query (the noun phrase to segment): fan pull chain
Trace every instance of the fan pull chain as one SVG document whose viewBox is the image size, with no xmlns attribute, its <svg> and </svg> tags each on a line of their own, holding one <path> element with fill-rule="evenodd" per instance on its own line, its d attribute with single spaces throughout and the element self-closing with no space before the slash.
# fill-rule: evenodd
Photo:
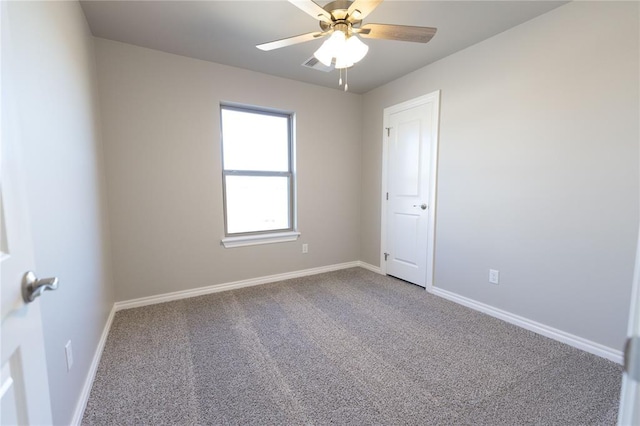
<svg viewBox="0 0 640 426">
<path fill-rule="evenodd" d="M 345 92 L 348 91 L 348 68 L 345 68 L 345 83 L 344 90 Z"/>
<path fill-rule="evenodd" d="M 344 83 L 344 91 L 348 91 L 348 68 L 344 68 L 345 78 Z M 341 67 L 339 70 L 339 86 L 342 86 L 343 84 L 342 72 L 343 70 Z"/>
</svg>

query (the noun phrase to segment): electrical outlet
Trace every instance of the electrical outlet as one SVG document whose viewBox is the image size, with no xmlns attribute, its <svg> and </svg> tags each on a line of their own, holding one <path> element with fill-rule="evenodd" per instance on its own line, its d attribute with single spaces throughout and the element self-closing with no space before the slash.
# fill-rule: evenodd
<svg viewBox="0 0 640 426">
<path fill-rule="evenodd" d="M 497 270 L 490 269 L 489 272 L 489 282 L 493 284 L 499 284 L 499 271 Z"/>
<path fill-rule="evenodd" d="M 72 345 L 70 340 L 66 343 L 65 348 L 65 350 L 67 367 L 67 371 L 70 371 L 73 364 L 73 358 Z"/>
<path fill-rule="evenodd" d="M 308 244 L 304 243 L 306 244 L 302 244 L 302 253 L 308 253 Z"/>
</svg>

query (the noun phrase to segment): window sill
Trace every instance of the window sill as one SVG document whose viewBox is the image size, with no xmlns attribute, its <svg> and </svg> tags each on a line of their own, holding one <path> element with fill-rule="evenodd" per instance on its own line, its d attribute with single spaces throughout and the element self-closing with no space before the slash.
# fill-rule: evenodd
<svg viewBox="0 0 640 426">
<path fill-rule="evenodd" d="M 300 232 L 293 231 L 289 232 L 284 232 L 252 235 L 233 237 L 226 237 L 221 240 L 222 245 L 226 248 L 230 248 L 275 243 L 288 242 L 297 240 L 300 235 Z"/>
</svg>

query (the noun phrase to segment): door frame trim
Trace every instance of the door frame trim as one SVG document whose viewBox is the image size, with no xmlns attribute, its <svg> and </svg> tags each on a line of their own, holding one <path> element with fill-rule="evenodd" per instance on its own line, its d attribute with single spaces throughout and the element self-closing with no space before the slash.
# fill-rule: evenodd
<svg viewBox="0 0 640 426">
<path fill-rule="evenodd" d="M 433 103 L 432 118 L 435 124 L 431 130 L 431 136 L 432 140 L 430 158 L 429 191 L 430 195 L 427 224 L 428 235 L 427 248 L 427 258 L 425 286 L 427 291 L 432 291 L 434 274 L 435 243 L 436 205 L 437 199 L 436 192 L 437 188 L 439 137 L 440 95 L 440 89 L 431 93 L 391 106 L 383 109 L 382 151 L 381 196 L 381 234 L 380 267 L 381 273 L 386 275 L 387 271 L 386 262 L 384 256 L 387 246 L 387 239 L 386 235 L 387 229 L 386 195 L 388 188 L 388 137 L 385 129 L 389 126 L 390 115 L 424 104 Z"/>
<path fill-rule="evenodd" d="M 640 382 L 634 380 L 624 371 L 621 386 L 620 402 L 618 414 L 618 425 L 635 424 L 640 420 Z M 639 233 L 636 254 L 630 306 L 627 335 L 629 338 L 640 335 L 640 231 Z"/>
</svg>

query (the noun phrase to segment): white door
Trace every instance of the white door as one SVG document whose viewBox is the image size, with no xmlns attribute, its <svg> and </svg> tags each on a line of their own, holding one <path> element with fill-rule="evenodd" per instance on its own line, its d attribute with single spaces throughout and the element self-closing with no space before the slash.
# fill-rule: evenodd
<svg viewBox="0 0 640 426">
<path fill-rule="evenodd" d="M 632 292 L 631 305 L 628 330 L 629 339 L 625 351 L 625 372 L 623 376 L 620 406 L 618 417 L 618 425 L 623 426 L 640 424 L 640 236 L 639 238 L 636 254 L 636 260 Z"/>
<path fill-rule="evenodd" d="M 51 424 L 51 414 L 48 383 L 39 300 L 26 304 L 23 300 L 21 285 L 25 272 L 34 270 L 34 263 L 27 207 L 22 175 L 27 168 L 20 166 L 25 163 L 20 157 L 20 131 L 16 97 L 19 93 L 12 60 L 10 25 L 10 2 L 3 2 L 0 9 L 2 29 L 1 36 L 2 54 L 1 75 L 1 133 L 2 137 L 0 167 L 0 222 L 1 316 L 2 320 L 1 335 L 1 375 L 0 379 L 1 411 L 0 424 L 33 424 L 42 425 Z"/>
<path fill-rule="evenodd" d="M 439 99 L 439 92 L 385 109 L 385 132 L 383 182 L 383 200 L 382 270 L 388 274 L 424 287 L 432 286 L 433 262 L 433 247 L 435 220 L 435 192 Z"/>
</svg>

